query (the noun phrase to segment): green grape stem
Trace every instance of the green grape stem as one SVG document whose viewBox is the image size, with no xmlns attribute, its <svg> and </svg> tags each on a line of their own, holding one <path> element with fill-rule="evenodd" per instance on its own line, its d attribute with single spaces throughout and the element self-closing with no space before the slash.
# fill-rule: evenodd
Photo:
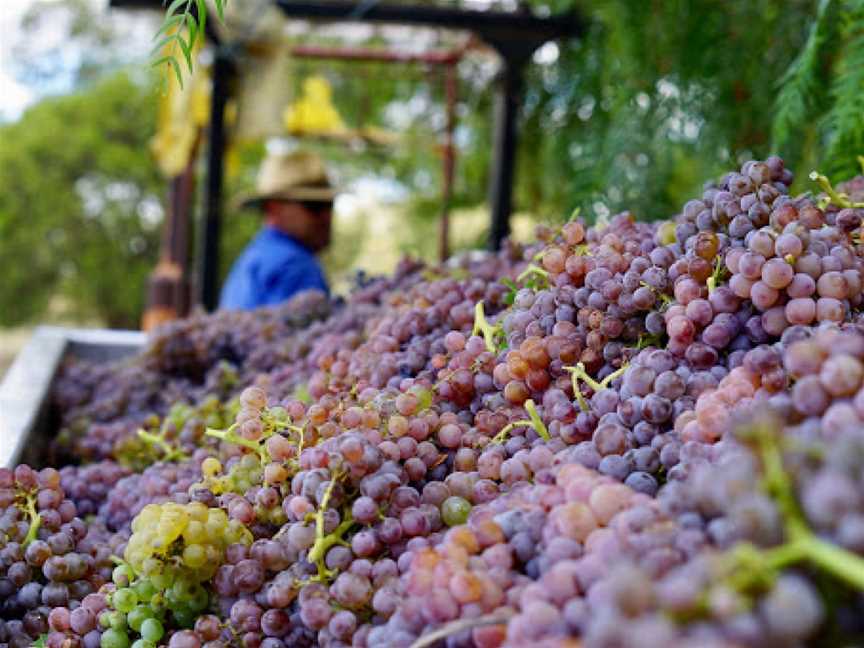
<svg viewBox="0 0 864 648">
<path fill-rule="evenodd" d="M 305 432 L 303 427 L 290 425 L 289 424 L 288 428 L 293 431 L 297 433 L 299 438 L 298 442 L 297 453 L 297 457 L 299 458 L 303 451 L 305 442 Z"/>
<path fill-rule="evenodd" d="M 269 457 L 265 447 L 260 443 L 251 441 L 235 434 L 234 431 L 238 426 L 237 422 L 231 425 L 227 430 L 218 430 L 211 428 L 206 428 L 205 433 L 208 436 L 214 437 L 226 442 L 244 447 L 258 454 L 263 464 L 269 462 Z"/>
<path fill-rule="evenodd" d="M 786 535 L 790 539 L 785 545 L 760 553 L 758 564 L 769 569 L 777 569 L 790 563 L 805 560 L 823 569 L 828 573 L 864 592 L 864 558 L 819 538 L 809 527 L 797 504 L 790 478 L 784 467 L 781 449 L 772 423 L 764 421 L 756 424 L 750 432 L 749 438 L 755 440 L 756 448 L 761 461 L 763 473 L 762 488 L 776 501 L 781 514 Z"/>
<path fill-rule="evenodd" d="M 532 427 L 540 437 L 547 441 L 551 439 L 549 432 L 538 413 L 533 400 L 529 399 L 524 402 L 524 407 L 529 416 L 529 420 L 520 420 L 512 422 L 504 426 L 493 438 L 491 443 L 495 443 L 500 444 L 505 442 L 510 431 L 518 427 Z"/>
<path fill-rule="evenodd" d="M 810 180 L 816 182 L 832 202 L 838 206 L 844 208 L 864 208 L 864 202 L 852 202 L 847 194 L 837 191 L 826 176 L 815 171 L 812 171 L 809 176 Z"/>
<path fill-rule="evenodd" d="M 544 269 L 532 263 L 527 266 L 524 271 L 517 276 L 517 281 L 523 281 L 529 278 L 533 275 L 537 275 L 548 281 L 549 273 Z"/>
<path fill-rule="evenodd" d="M 725 277 L 726 271 L 724 264 L 724 259 L 722 255 L 718 255 L 716 259 L 713 271 L 707 280 L 707 285 L 710 295 L 714 292 L 719 282 Z"/>
<path fill-rule="evenodd" d="M 349 512 L 345 518 L 331 534 L 324 535 L 324 516 L 339 476 L 335 474 L 326 489 L 320 505 L 315 515 L 315 527 L 316 539 L 308 554 L 307 560 L 316 564 L 318 571 L 317 579 L 324 580 L 330 577 L 332 572 L 327 569 L 324 561 L 327 551 L 335 545 L 344 543 L 343 537 L 355 524 Z"/>
<path fill-rule="evenodd" d="M 805 541 L 807 558 L 813 563 L 859 590 L 864 592 L 864 560 L 860 556 L 821 539 L 811 534 Z"/>
<path fill-rule="evenodd" d="M 661 304 L 661 308 L 665 308 L 672 304 L 673 302 L 672 298 L 664 292 L 651 285 L 644 281 L 640 281 L 640 286 L 647 288 L 652 291 L 656 298 L 660 300 Z"/>
<path fill-rule="evenodd" d="M 32 541 L 36 539 L 41 523 L 41 517 L 36 509 L 36 498 L 35 494 L 27 494 L 23 509 L 27 514 L 30 522 L 28 532 L 21 546 L 26 548 Z"/>
<path fill-rule="evenodd" d="M 482 333 L 487 351 L 495 353 L 498 349 L 496 342 L 496 336 L 503 336 L 503 330 L 499 324 L 492 326 L 486 318 L 482 300 L 475 305 L 475 323 L 472 331 L 472 335 L 478 335 Z"/>
<path fill-rule="evenodd" d="M 529 399 L 524 403 L 524 408 L 528 413 L 531 421 L 531 425 L 537 434 L 542 438 L 547 441 L 551 440 L 551 437 L 544 423 L 538 413 L 533 400 Z"/>
<path fill-rule="evenodd" d="M 168 441 L 166 441 L 163 434 L 153 434 L 141 428 L 137 432 L 138 437 L 148 444 L 156 447 L 164 453 L 164 461 L 183 461 L 189 458 L 181 449 L 173 447 Z"/>
<path fill-rule="evenodd" d="M 602 381 L 598 382 L 591 377 L 586 371 L 583 363 L 579 362 L 574 366 L 564 366 L 563 369 L 571 374 L 571 381 L 574 397 L 577 401 L 581 410 L 586 413 L 589 409 L 587 402 L 579 386 L 578 380 L 581 379 L 596 393 L 604 389 L 613 381 L 624 373 L 628 366 L 627 362 L 618 369 L 607 376 Z"/>
</svg>

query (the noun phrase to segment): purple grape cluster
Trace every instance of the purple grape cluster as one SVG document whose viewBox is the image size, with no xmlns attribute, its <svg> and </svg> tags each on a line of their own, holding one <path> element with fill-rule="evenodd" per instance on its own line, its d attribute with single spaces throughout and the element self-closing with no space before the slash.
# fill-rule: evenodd
<svg viewBox="0 0 864 648">
<path fill-rule="evenodd" d="M 864 334 L 861 319 L 862 210 L 843 197 L 788 196 L 792 175 L 778 158 L 744 163 L 666 223 L 639 223 L 628 212 L 591 227 L 578 218 L 558 228 L 538 228 L 537 243 L 458 257 L 437 268 L 404 261 L 392 277 L 361 282 L 344 304 L 307 294 L 279 308 L 198 316 L 159 329 L 142 355 L 118 366 L 71 362 L 56 384 L 54 401 L 62 428 L 56 445 L 74 464 L 57 471 L 0 473 L 3 545 L 0 550 L 0 647 L 25 645 L 41 636 L 50 648 L 285 648 L 292 646 L 391 648 L 431 645 L 476 647 L 789 646 L 854 645 L 860 641 L 864 563 Z M 65 530 L 74 541 L 53 540 L 50 574 L 29 565 L 26 554 Z M 30 540 L 33 515 L 43 521 Z"/>
<path fill-rule="evenodd" d="M 78 517 L 75 504 L 64 496 L 60 473 L 52 468 L 44 468 L 38 472 L 23 464 L 12 470 L 0 469 L 0 644 L 15 648 L 29 647 L 41 636 L 47 633 L 54 609 L 61 607 L 76 607 L 110 578 L 112 549 L 118 545 L 118 540 L 96 525 L 89 526 Z"/>
</svg>

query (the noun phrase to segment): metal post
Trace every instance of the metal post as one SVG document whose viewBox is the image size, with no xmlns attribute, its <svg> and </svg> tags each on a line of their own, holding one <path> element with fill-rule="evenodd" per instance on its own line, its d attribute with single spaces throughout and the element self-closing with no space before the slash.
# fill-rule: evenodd
<svg viewBox="0 0 864 648">
<path fill-rule="evenodd" d="M 142 320 L 142 329 L 146 331 L 162 323 L 186 316 L 189 310 L 190 292 L 189 246 L 190 216 L 192 209 L 195 181 L 195 163 L 200 138 L 196 138 L 189 155 L 189 161 L 183 172 L 171 179 L 169 187 L 167 211 L 161 238 L 159 262 L 148 279 L 147 304 Z"/>
<path fill-rule="evenodd" d="M 458 87 L 458 80 L 455 64 L 450 64 L 445 69 L 445 76 L 444 80 L 446 99 L 446 113 L 447 117 L 445 137 L 443 149 L 443 176 L 442 209 L 439 225 L 439 260 L 443 262 L 449 257 L 449 228 L 455 170 L 455 149 L 454 134 L 456 119 L 456 106 Z"/>
<path fill-rule="evenodd" d="M 489 243 L 490 249 L 497 250 L 510 232 L 510 216 L 512 208 L 512 200 L 516 151 L 518 138 L 516 124 L 521 95 L 523 76 L 523 64 L 503 57 L 501 71 L 496 89 L 495 106 L 495 117 L 492 170 L 490 180 L 490 191 L 491 224 Z"/>
<path fill-rule="evenodd" d="M 232 65 L 229 55 L 223 48 L 216 48 L 213 66 L 210 123 L 208 131 L 207 170 L 202 234 L 199 238 L 197 301 L 208 311 L 214 310 L 218 304 L 218 285 L 220 258 L 220 240 L 224 167 L 224 152 L 226 144 L 225 121 L 225 108 L 229 95 L 229 87 Z"/>
</svg>

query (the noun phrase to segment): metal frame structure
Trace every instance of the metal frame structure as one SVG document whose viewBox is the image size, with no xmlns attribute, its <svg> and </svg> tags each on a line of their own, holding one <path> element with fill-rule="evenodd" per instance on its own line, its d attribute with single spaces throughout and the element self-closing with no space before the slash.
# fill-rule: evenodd
<svg viewBox="0 0 864 648">
<path fill-rule="evenodd" d="M 26 345 L 17 355 L 13 364 L 0 383 L 0 431 L 2 435 L 0 446 L 0 468 L 11 468 L 23 461 L 32 465 L 45 465 L 46 451 L 57 429 L 48 419 L 51 388 L 64 359 L 72 357 L 101 362 L 114 361 L 133 355 L 142 349 L 147 341 L 143 332 L 99 329 L 74 329 L 59 327 L 41 326 L 36 329 Z"/>
<path fill-rule="evenodd" d="M 490 175 L 489 200 L 491 209 L 490 248 L 497 249 L 509 234 L 518 133 L 516 123 L 523 85 L 525 65 L 540 46 L 549 41 L 565 37 L 577 37 L 584 33 L 587 23 L 576 13 L 546 17 L 539 17 L 526 12 L 482 11 L 423 5 L 399 5 L 374 2 L 272 0 L 287 18 L 324 22 L 363 22 L 425 26 L 468 31 L 493 48 L 501 58 L 502 64 L 496 89 L 492 171 Z M 231 45 L 217 43 L 214 63 L 211 121 L 208 131 L 206 197 L 198 257 L 198 300 L 208 311 L 216 307 L 218 296 L 219 241 L 224 167 L 225 130 L 224 113 L 234 69 Z M 161 0 L 110 0 L 111 7 L 140 8 L 161 8 Z"/>
<path fill-rule="evenodd" d="M 456 110 L 458 86 L 457 66 L 471 46 L 470 41 L 462 46 L 453 49 L 413 53 L 376 48 L 336 47 L 309 45 L 300 45 L 291 48 L 290 55 L 299 59 L 330 60 L 353 62 L 372 62 L 428 65 L 443 70 L 441 82 L 443 87 L 446 108 L 445 112 L 446 118 L 442 148 L 442 200 L 439 223 L 438 257 L 443 263 L 449 256 L 449 216 L 451 207 L 456 158 L 455 142 Z"/>
</svg>

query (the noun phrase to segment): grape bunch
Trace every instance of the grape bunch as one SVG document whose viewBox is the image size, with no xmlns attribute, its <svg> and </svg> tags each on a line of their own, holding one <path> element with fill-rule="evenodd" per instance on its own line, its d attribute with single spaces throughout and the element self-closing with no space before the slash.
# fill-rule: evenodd
<svg viewBox="0 0 864 648">
<path fill-rule="evenodd" d="M 508 647 L 845 646 L 861 644 L 864 580 L 864 319 L 861 315 L 862 212 L 854 182 L 841 191 L 817 174 L 821 195 L 789 196 L 792 174 L 774 157 L 741 165 L 664 223 L 642 223 L 626 211 L 592 227 L 577 217 L 559 227 L 539 227 L 531 245 L 508 244 L 498 253 L 466 253 L 434 268 L 406 260 L 392 277 L 363 280 L 344 302 L 307 294 L 279 307 L 244 313 L 200 314 L 157 330 L 143 354 L 120 365 L 71 362 L 55 384 L 54 403 L 61 429 L 50 461 L 71 463 L 59 471 L 19 468 L 0 477 L 0 648 L 32 644 L 69 648 Z"/>
<path fill-rule="evenodd" d="M 2 633 L 0 640 L 11 648 L 29 646 L 48 630 L 53 610 L 58 607 L 80 605 L 83 599 L 97 590 L 110 574 L 110 554 L 117 541 L 94 525 L 89 527 L 77 515 L 75 504 L 64 496 L 59 472 L 51 467 L 36 471 L 23 463 L 12 470 L 0 469 L 0 626 Z"/>
</svg>

